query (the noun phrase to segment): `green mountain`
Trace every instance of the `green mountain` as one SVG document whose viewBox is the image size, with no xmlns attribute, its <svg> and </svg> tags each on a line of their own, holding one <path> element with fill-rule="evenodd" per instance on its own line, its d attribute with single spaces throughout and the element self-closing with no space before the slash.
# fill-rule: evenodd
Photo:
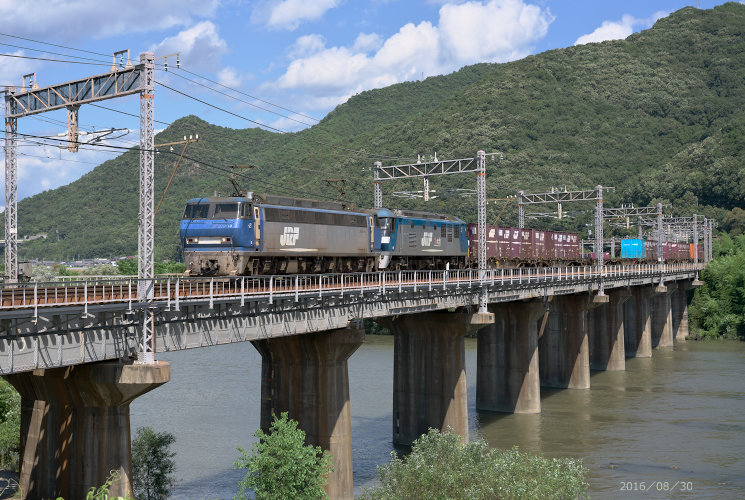
<svg viewBox="0 0 745 500">
<path fill-rule="evenodd" d="M 318 198 L 337 198 L 340 194 L 323 180 L 330 178 L 346 178 L 344 199 L 365 206 L 373 205 L 372 164 L 378 160 L 387 165 L 414 162 L 418 153 L 443 159 L 471 157 L 479 150 L 503 152 L 503 157 L 487 163 L 487 193 L 499 199 L 520 189 L 540 193 L 554 186 L 588 190 L 599 184 L 616 187 L 606 195 L 606 207 L 628 202 L 643 206 L 660 201 L 672 206 L 665 211 L 678 215 L 702 214 L 719 219 L 723 228 L 736 233 L 745 229 L 745 154 L 745 4 L 728 3 L 710 10 L 682 9 L 659 21 L 650 29 L 629 38 L 550 51 L 507 64 L 478 64 L 451 74 L 364 92 L 340 105 L 317 125 L 297 133 L 279 134 L 256 129 L 233 130 L 209 124 L 192 115 L 179 119 L 156 137 L 156 143 L 178 140 L 184 135 L 199 133 L 200 142 L 190 146 L 156 218 L 156 259 L 179 257 L 178 222 L 187 198 L 233 192 L 228 180 L 230 164 L 252 164 L 258 167 L 242 172 L 237 182 L 250 191 Z M 18 248 L 22 257 L 68 258 L 72 256 L 133 255 L 137 248 L 138 152 L 131 151 L 104 163 L 70 185 L 34 196 L 19 202 L 19 235 L 49 233 L 49 239 L 25 243 Z M 420 181 L 384 185 L 384 205 L 453 213 L 473 222 L 476 217 L 476 198 L 442 197 L 429 202 L 393 197 L 392 191 L 422 190 Z M 591 220 L 592 204 L 566 205 L 563 209 L 576 217 L 559 221 L 536 220 L 535 226 L 580 229 Z M 156 155 L 156 203 L 166 186 L 180 151 Z M 475 175 L 432 178 L 431 189 L 475 188 Z M 488 221 L 514 225 L 517 209 L 498 202 L 489 206 Z"/>
</svg>

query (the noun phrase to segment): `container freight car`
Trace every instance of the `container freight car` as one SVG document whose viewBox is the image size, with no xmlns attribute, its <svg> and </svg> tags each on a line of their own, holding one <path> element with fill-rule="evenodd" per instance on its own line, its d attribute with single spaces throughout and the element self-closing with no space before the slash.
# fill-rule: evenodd
<svg viewBox="0 0 745 500">
<path fill-rule="evenodd" d="M 564 263 L 577 262 L 580 258 L 579 239 L 576 233 L 559 232 L 486 225 L 486 253 L 488 265 L 500 267 L 535 266 L 554 265 Z M 478 260 L 478 225 L 469 223 L 468 228 L 469 252 L 469 259 L 473 264 Z"/>
<path fill-rule="evenodd" d="M 645 240 L 639 239 L 623 239 L 621 242 L 621 259 L 646 259 L 646 249 Z"/>
</svg>

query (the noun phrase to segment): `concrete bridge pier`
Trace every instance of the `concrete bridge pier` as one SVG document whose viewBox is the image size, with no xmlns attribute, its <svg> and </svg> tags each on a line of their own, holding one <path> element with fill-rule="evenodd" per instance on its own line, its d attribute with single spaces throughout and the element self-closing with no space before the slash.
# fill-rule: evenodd
<svg viewBox="0 0 745 500">
<path fill-rule="evenodd" d="M 482 410 L 513 413 L 539 413 L 541 408 L 538 344 L 538 320 L 545 312 L 546 306 L 542 300 L 489 304 L 489 311 L 495 314 L 495 323 L 479 330 L 477 349 L 477 409 Z"/>
<path fill-rule="evenodd" d="M 4 376 L 21 394 L 21 461 L 20 488 L 27 498 L 85 498 L 90 487 L 103 485 L 112 470 L 119 472 L 119 476 L 109 489 L 112 496 L 132 495 L 131 472 L 130 402 L 139 396 L 169 381 L 170 377 L 170 364 L 161 361 L 151 365 L 124 363 L 115 360 L 61 368 L 44 369 Z"/>
<path fill-rule="evenodd" d="M 652 357 L 652 347 L 651 338 L 652 330 L 651 307 L 651 299 L 654 295 L 655 291 L 655 286 L 638 286 L 631 289 L 632 297 L 625 305 L 624 314 L 624 335 L 625 353 L 626 357 Z"/>
<path fill-rule="evenodd" d="M 676 282 L 677 287 L 671 298 L 671 308 L 672 318 L 673 336 L 675 341 L 687 339 L 689 335 L 688 308 L 687 291 L 694 287 L 689 280 L 681 280 Z"/>
<path fill-rule="evenodd" d="M 608 302 L 592 310 L 590 314 L 589 340 L 590 356 L 590 368 L 596 370 L 625 371 L 625 353 L 623 304 L 632 296 L 626 288 L 607 290 Z"/>
<path fill-rule="evenodd" d="M 333 457 L 334 470 L 329 476 L 325 491 L 331 499 L 353 499 L 353 490 L 351 424 L 347 360 L 364 341 L 364 330 L 350 326 L 345 328 L 299 335 L 251 341 L 262 357 L 261 410 L 261 429 L 268 433 L 273 416 L 288 411 L 289 417 L 297 421 L 306 434 L 306 443 L 328 450 Z"/>
<path fill-rule="evenodd" d="M 672 294 L 677 288 L 674 282 L 665 286 L 659 286 L 655 288 L 656 296 L 652 299 L 654 302 L 654 306 L 652 310 L 652 343 L 653 347 L 667 348 L 673 346 L 672 296 Z"/>
<path fill-rule="evenodd" d="M 428 312 L 380 319 L 380 323 L 388 328 L 394 335 L 393 441 L 397 444 L 408 446 L 431 427 L 443 431 L 449 429 L 463 437 L 464 442 L 468 442 L 468 420 L 464 341 L 469 317 L 464 313 Z"/>
<path fill-rule="evenodd" d="M 540 381 L 542 386 L 563 388 L 586 389 L 590 387 L 590 377 L 588 331 L 588 312 L 594 305 L 590 294 L 555 296 L 551 302 L 549 316 L 538 343 Z"/>
</svg>

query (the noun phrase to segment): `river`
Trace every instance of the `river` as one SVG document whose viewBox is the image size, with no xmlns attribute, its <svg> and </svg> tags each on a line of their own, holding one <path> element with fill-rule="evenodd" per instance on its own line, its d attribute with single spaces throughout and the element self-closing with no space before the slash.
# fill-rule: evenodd
<svg viewBox="0 0 745 500">
<path fill-rule="evenodd" d="M 493 447 L 508 449 L 515 445 L 526 451 L 551 457 L 568 456 L 582 459 L 589 470 L 590 495 L 594 498 L 745 498 L 745 343 L 731 341 L 681 342 L 673 349 L 654 351 L 653 358 L 628 358 L 625 372 L 592 372 L 591 390 L 570 390 L 542 389 L 542 413 L 533 415 L 515 415 L 478 412 L 475 407 L 476 341 L 466 339 L 470 439 L 481 437 Z M 260 419 L 260 356 L 250 344 L 244 343 L 160 354 L 157 358 L 171 362 L 171 382 L 135 400 L 131 406 L 132 432 L 145 425 L 175 434 L 176 485 L 172 499 L 231 499 L 245 471 L 231 469 L 239 445 L 249 450 Z M 392 447 L 391 431 L 393 359 L 393 338 L 389 336 L 369 336 L 349 361 L 355 494 L 375 482 L 377 465 L 389 462 Z"/>
</svg>

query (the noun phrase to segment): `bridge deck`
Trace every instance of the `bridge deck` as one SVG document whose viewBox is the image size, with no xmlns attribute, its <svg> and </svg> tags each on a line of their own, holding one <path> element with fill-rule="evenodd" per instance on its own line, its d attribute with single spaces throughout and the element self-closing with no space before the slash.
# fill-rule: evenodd
<svg viewBox="0 0 745 500">
<path fill-rule="evenodd" d="M 479 292 L 485 287 L 489 302 L 502 302 L 577 293 L 596 293 L 601 284 L 606 289 L 653 284 L 693 278 L 702 265 L 686 264 L 606 266 L 601 275 L 596 267 L 525 268 L 489 270 L 481 281 L 476 270 L 377 272 L 373 273 L 215 278 L 160 277 L 153 280 L 155 320 L 155 351 L 160 352 L 341 328 L 355 320 L 461 307 L 471 308 L 478 303 Z M 133 278 L 98 278 L 46 283 L 7 284 L 0 286 L 0 374 L 136 356 L 142 327 L 142 311 L 148 304 L 137 300 L 138 280 Z"/>
</svg>

